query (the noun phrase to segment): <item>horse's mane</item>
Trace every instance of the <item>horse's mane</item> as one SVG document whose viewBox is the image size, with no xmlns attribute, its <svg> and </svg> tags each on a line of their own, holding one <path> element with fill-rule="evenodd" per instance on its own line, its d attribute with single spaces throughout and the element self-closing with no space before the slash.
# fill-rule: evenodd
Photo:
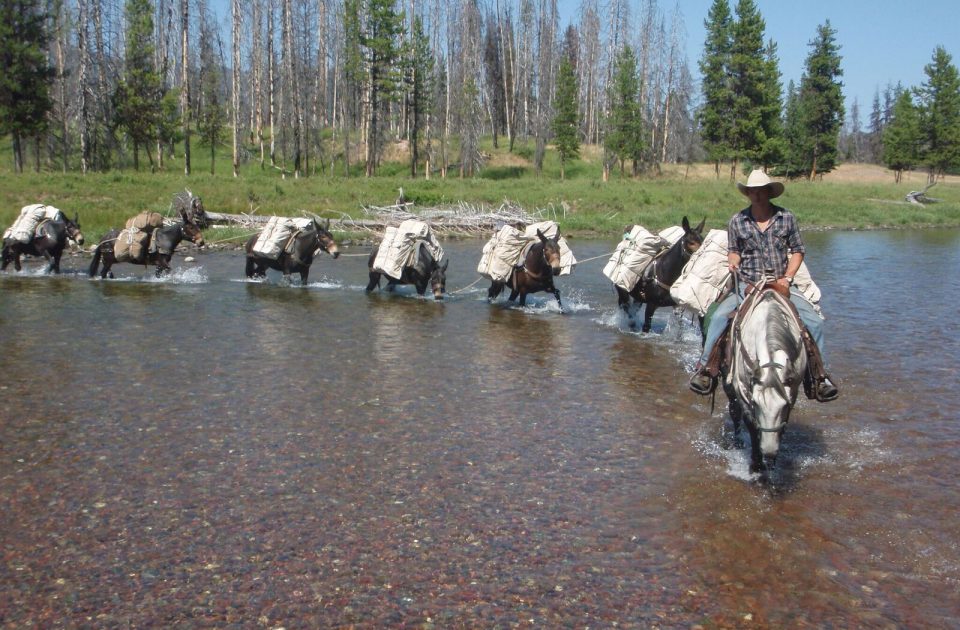
<svg viewBox="0 0 960 630">
<path fill-rule="evenodd" d="M 787 311 L 787 307 L 779 302 L 781 298 L 771 292 L 763 297 L 764 301 L 769 301 L 777 305 L 773 313 L 766 321 L 766 329 L 768 342 L 771 353 L 777 350 L 783 350 L 792 362 L 801 353 L 801 343 L 792 325 L 792 317 Z"/>
</svg>

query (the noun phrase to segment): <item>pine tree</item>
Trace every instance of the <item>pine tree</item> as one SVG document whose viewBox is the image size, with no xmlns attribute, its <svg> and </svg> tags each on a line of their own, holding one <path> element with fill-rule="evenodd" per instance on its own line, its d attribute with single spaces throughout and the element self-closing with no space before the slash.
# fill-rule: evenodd
<svg viewBox="0 0 960 630">
<path fill-rule="evenodd" d="M 579 141 L 578 88 L 577 79 L 573 64 L 568 57 L 564 56 L 561 61 L 558 73 L 555 101 L 556 114 L 552 126 L 554 137 L 554 142 L 560 158 L 561 179 L 565 179 L 565 166 L 568 160 L 579 157 Z"/>
<path fill-rule="evenodd" d="M 116 125 L 125 130 L 133 145 L 135 170 L 139 170 L 139 150 L 141 146 L 148 147 L 147 154 L 152 167 L 153 161 L 149 147 L 155 139 L 159 127 L 162 90 L 160 78 L 154 66 L 154 39 L 153 6 L 151 0 L 127 0 L 125 7 L 126 29 L 126 49 L 124 75 L 115 92 L 113 98 L 116 115 Z"/>
<path fill-rule="evenodd" d="M 733 28 L 732 44 L 729 69 L 730 79 L 733 89 L 733 105 L 730 117 L 732 126 L 730 138 L 730 153 L 733 160 L 731 167 L 731 180 L 735 179 L 739 162 L 743 160 L 755 160 L 759 158 L 766 139 L 764 128 L 764 106 L 768 99 L 766 64 L 764 57 L 764 36 L 765 24 L 757 9 L 753 0 L 739 0 L 736 11 L 738 19 Z"/>
<path fill-rule="evenodd" d="M 764 53 L 763 76 L 761 83 L 764 88 L 760 107 L 760 121 L 764 139 L 758 155 L 760 163 L 766 166 L 778 164 L 782 161 L 785 151 L 785 144 L 783 139 L 782 102 L 782 87 L 776 43 L 771 39 L 768 43 Z"/>
<path fill-rule="evenodd" d="M 903 170 L 909 169 L 919 161 L 922 135 L 919 112 L 913 103 L 909 92 L 902 91 L 894 106 L 892 119 L 883 130 L 883 163 L 889 168 L 895 171 L 895 182 L 900 183 Z"/>
<path fill-rule="evenodd" d="M 3 0 L 0 4 L 0 97 L 0 135 L 10 134 L 12 138 L 15 173 L 23 173 L 23 145 L 25 139 L 41 135 L 47 128 L 47 114 L 53 106 L 49 91 L 49 82 L 53 75 L 53 68 L 49 66 L 45 52 L 50 36 L 46 29 L 48 17 L 44 9 L 44 4 L 38 0 Z"/>
<path fill-rule="evenodd" d="M 223 99 L 221 95 L 221 83 L 223 79 L 223 70 L 217 62 L 216 53 L 213 47 L 215 36 L 210 30 L 204 27 L 204 35 L 201 39 L 201 49 L 200 53 L 202 70 L 201 100 L 199 112 L 197 119 L 197 130 L 199 137 L 210 147 L 210 173 L 215 174 L 215 160 L 217 148 L 223 145 L 229 116 Z"/>
<path fill-rule="evenodd" d="M 610 112 L 608 122 L 608 131 L 604 142 L 606 150 L 616 159 L 620 166 L 621 175 L 624 175 L 626 160 L 632 160 L 634 164 L 634 174 L 636 174 L 646 146 L 641 109 L 639 103 L 639 82 L 637 74 L 637 60 L 630 46 L 625 46 L 617 56 L 610 96 Z"/>
<path fill-rule="evenodd" d="M 915 92 L 918 97 L 922 131 L 925 143 L 923 159 L 929 170 L 929 181 L 934 182 L 938 176 L 942 177 L 947 170 L 960 166 L 960 77 L 956 68 L 951 62 L 951 57 L 941 45 L 934 50 L 932 62 L 924 67 L 924 71 L 928 78 Z"/>
<path fill-rule="evenodd" d="M 416 177 L 419 158 L 419 152 L 420 132 L 424 129 L 425 119 L 430 114 L 431 106 L 432 81 L 434 72 L 434 60 L 431 54 L 429 39 L 424 30 L 422 21 L 418 15 L 414 20 L 411 43 L 412 49 L 412 66 L 410 70 L 410 134 L 411 156 L 411 176 Z"/>
<path fill-rule="evenodd" d="M 720 161 L 729 155 L 729 146 L 733 95 L 727 73 L 730 60 L 732 31 L 733 24 L 727 0 L 714 0 L 705 23 L 707 33 L 703 55 L 698 63 L 703 76 L 702 85 L 703 104 L 698 119 L 702 140 L 709 159 L 714 162 L 718 177 Z"/>
<path fill-rule="evenodd" d="M 366 176 L 374 176 L 382 150 L 381 141 L 382 119 L 385 115 L 385 106 L 396 98 L 401 76 L 400 70 L 397 64 L 401 56 L 398 40 L 403 31 L 404 13 L 395 11 L 393 0 L 366 0 L 367 15 L 366 28 L 361 34 L 361 44 L 364 51 L 367 70 L 367 91 L 369 110 L 367 135 Z"/>
<path fill-rule="evenodd" d="M 802 104 L 797 86 L 791 81 L 788 86 L 786 96 L 784 112 L 784 142 L 785 146 L 780 168 L 775 171 L 787 177 L 794 177 L 807 171 L 803 156 L 808 153 L 807 144 L 809 137 L 804 126 L 804 117 L 802 111 Z"/>
<path fill-rule="evenodd" d="M 805 73 L 801 80 L 800 93 L 805 127 L 809 136 L 808 151 L 805 158 L 809 168 L 809 178 L 813 179 L 819 174 L 831 171 L 837 164 L 839 135 L 845 115 L 842 91 L 842 84 L 839 79 L 843 74 L 840 63 L 839 47 L 836 43 L 836 31 L 832 29 L 829 20 L 818 27 L 816 39 L 810 43 L 811 51 L 807 58 Z"/>
</svg>

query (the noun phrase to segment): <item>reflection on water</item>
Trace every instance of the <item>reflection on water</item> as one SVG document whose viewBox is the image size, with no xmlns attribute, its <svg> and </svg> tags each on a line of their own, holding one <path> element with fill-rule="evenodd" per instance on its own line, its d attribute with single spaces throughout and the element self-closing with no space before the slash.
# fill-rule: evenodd
<svg viewBox="0 0 960 630">
<path fill-rule="evenodd" d="M 308 287 L 243 280 L 240 254 L 202 254 L 161 281 L 131 272 L 118 282 L 0 273 L 0 499 L 2 503 L 0 616 L 8 625 L 123 625 L 500 626 L 534 623 L 550 626 L 821 626 L 825 625 L 943 627 L 956 623 L 960 558 L 956 471 L 958 446 L 955 299 L 960 269 L 960 232 L 807 233 L 810 267 L 824 294 L 830 367 L 843 386 L 841 399 L 827 406 L 801 400 L 785 436 L 775 485 L 752 483 L 745 453 L 724 441 L 722 396 L 715 407 L 687 392 L 685 378 L 697 353 L 698 331 L 661 308 L 651 334 L 629 333 L 598 259 L 561 279 L 565 315 L 550 295 L 534 295 L 525 309 L 486 303 L 484 282 L 469 290 L 482 242 L 444 243 L 451 260 L 447 301 L 421 300 L 408 292 L 365 294 L 366 258 L 326 259 Z M 575 246 L 583 260 L 612 250 L 611 242 L 581 242 Z"/>
</svg>

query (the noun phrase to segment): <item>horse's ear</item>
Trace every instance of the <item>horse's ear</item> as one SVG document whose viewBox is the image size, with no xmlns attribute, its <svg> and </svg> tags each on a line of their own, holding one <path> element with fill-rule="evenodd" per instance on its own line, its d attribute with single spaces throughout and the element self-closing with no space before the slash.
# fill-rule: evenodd
<svg viewBox="0 0 960 630">
<path fill-rule="evenodd" d="M 682 217 L 682 224 L 681 224 L 685 232 L 689 232 L 690 230 L 690 225 L 687 216 Z"/>
<path fill-rule="evenodd" d="M 702 234 L 703 228 L 704 230 L 706 218 L 704 216 L 704 218 L 698 225 L 695 230 L 697 232 Z"/>
<path fill-rule="evenodd" d="M 544 243 L 545 243 L 549 240 L 547 238 L 540 229 L 537 229 L 536 233 L 540 240 Z"/>
</svg>

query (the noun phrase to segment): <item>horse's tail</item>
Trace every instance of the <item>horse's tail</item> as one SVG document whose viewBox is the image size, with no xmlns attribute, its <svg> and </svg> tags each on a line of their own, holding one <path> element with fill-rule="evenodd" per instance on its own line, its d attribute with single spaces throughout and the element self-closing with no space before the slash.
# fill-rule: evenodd
<svg viewBox="0 0 960 630">
<path fill-rule="evenodd" d="M 102 243 L 95 248 L 93 258 L 90 265 L 88 272 L 89 277 L 94 277 L 97 273 L 100 264 L 102 253 Z"/>
</svg>

